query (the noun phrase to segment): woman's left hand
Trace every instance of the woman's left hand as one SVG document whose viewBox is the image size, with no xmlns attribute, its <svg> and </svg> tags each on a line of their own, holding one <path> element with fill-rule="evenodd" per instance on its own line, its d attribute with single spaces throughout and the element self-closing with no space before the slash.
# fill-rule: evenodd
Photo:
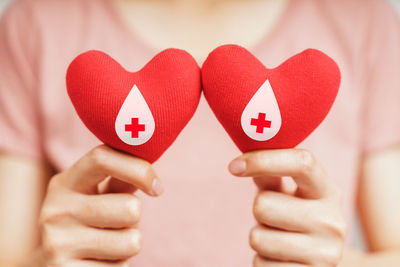
<svg viewBox="0 0 400 267">
<path fill-rule="evenodd" d="M 284 149 L 280 150 L 266 150 L 247 153 L 241 156 L 230 163 L 229 169 L 233 175 L 244 177 L 248 176 L 253 177 L 260 190 L 255 199 L 253 210 L 254 215 L 259 224 L 250 231 L 250 245 L 258 253 L 253 262 L 254 267 L 301 267 L 310 266 L 327 267 L 337 266 L 341 260 L 346 232 L 346 224 L 342 211 L 340 191 L 338 187 L 327 175 L 312 153 L 306 150 L 294 149 Z M 297 185 L 294 189 L 290 190 L 282 180 L 283 176 L 291 176 Z"/>
</svg>

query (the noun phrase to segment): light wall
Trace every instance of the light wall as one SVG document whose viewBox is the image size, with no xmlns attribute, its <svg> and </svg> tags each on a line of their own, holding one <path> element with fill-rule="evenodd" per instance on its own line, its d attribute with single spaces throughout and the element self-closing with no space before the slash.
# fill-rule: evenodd
<svg viewBox="0 0 400 267">
<path fill-rule="evenodd" d="M 400 0 L 390 0 L 394 5 L 399 13 L 400 15 Z"/>
<path fill-rule="evenodd" d="M 0 14 L 2 12 L 5 7 L 10 1 L 11 0 L 0 0 Z"/>
<path fill-rule="evenodd" d="M 8 3 L 12 1 L 10 0 L 0 0 L 0 14 L 1 12 Z M 393 4 L 399 12 L 400 14 L 400 0 L 388 0 L 393 3 Z"/>
</svg>

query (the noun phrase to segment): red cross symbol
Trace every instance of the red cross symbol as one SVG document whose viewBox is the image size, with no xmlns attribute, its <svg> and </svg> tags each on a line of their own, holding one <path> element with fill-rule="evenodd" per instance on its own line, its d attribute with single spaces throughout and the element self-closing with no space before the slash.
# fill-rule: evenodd
<svg viewBox="0 0 400 267">
<path fill-rule="evenodd" d="M 259 113 L 257 119 L 253 118 L 251 120 L 251 125 L 258 127 L 256 129 L 257 134 L 258 133 L 262 133 L 261 134 L 264 132 L 264 128 L 270 128 L 271 126 L 271 121 L 266 120 L 266 114 L 264 113 Z"/>
<path fill-rule="evenodd" d="M 145 131 L 145 125 L 143 124 L 139 124 L 139 119 L 137 118 L 132 118 L 131 120 L 131 124 L 126 124 L 125 127 L 125 131 L 130 131 L 131 133 L 131 137 L 134 138 L 138 138 L 139 136 L 139 132 L 144 131 Z"/>
</svg>

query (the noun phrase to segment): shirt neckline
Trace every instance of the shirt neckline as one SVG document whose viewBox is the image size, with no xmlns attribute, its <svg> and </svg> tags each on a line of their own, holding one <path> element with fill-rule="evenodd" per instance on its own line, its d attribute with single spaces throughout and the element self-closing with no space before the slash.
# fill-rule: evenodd
<svg viewBox="0 0 400 267">
<path fill-rule="evenodd" d="M 254 54 L 263 51 L 268 44 L 274 39 L 277 34 L 279 34 L 287 23 L 288 20 L 291 16 L 295 9 L 296 0 L 287 0 L 287 2 L 282 13 L 278 19 L 274 24 L 270 30 L 263 34 L 258 42 L 251 46 L 245 47 Z M 128 26 L 127 24 L 119 14 L 116 6 L 111 3 L 111 0 L 103 0 L 106 8 L 111 16 L 113 20 L 122 30 L 123 34 L 125 34 L 129 40 L 139 45 L 148 51 L 153 56 L 160 52 L 160 49 L 154 46 L 140 37 L 140 35 L 133 28 Z M 166 50 L 170 47 L 165 47 Z"/>
<path fill-rule="evenodd" d="M 296 8 L 295 7 L 296 0 L 288 0 L 284 9 L 282 13 L 277 21 L 273 26 L 271 30 L 267 31 L 260 39 L 256 44 L 248 48 L 249 51 L 256 55 L 260 52 L 264 50 L 267 45 L 274 40 L 279 33 L 283 31 L 284 27 L 286 26 L 288 22 L 290 17 L 292 17 L 293 13 Z"/>
</svg>

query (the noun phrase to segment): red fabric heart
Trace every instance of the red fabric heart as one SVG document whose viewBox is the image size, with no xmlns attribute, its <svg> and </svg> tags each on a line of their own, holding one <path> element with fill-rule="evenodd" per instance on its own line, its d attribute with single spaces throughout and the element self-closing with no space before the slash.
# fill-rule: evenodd
<svg viewBox="0 0 400 267">
<path fill-rule="evenodd" d="M 340 83 L 340 72 L 336 63 L 328 56 L 317 50 L 309 49 L 292 57 L 279 66 L 273 69 L 268 69 L 254 56 L 244 48 L 234 45 L 225 45 L 215 49 L 208 57 L 202 66 L 202 83 L 205 96 L 214 113 L 234 142 L 242 152 L 246 152 L 260 149 L 293 148 L 301 142 L 321 123 L 328 113 L 337 95 Z"/>
<path fill-rule="evenodd" d="M 67 72 L 67 87 L 68 93 L 79 116 L 88 129 L 104 143 L 119 150 L 138 156 L 152 163 L 158 159 L 162 154 L 174 141 L 180 132 L 192 117 L 198 105 L 201 93 L 200 69 L 193 57 L 183 50 L 173 49 L 167 49 L 157 55 L 139 71 L 132 73 L 127 71 L 119 64 L 105 53 L 98 51 L 89 51 L 78 56 L 70 65 Z"/>
</svg>

